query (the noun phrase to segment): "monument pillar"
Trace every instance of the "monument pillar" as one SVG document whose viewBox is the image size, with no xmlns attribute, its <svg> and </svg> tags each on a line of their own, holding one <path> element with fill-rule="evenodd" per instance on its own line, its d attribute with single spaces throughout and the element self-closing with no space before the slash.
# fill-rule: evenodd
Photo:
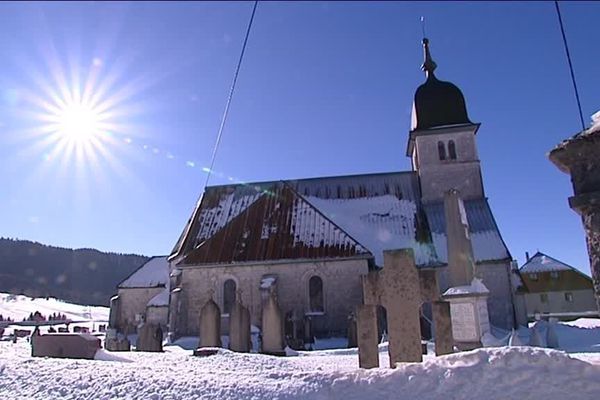
<svg viewBox="0 0 600 400">
<path fill-rule="evenodd" d="M 469 233 L 468 222 L 464 204 L 457 190 L 453 189 L 445 193 L 444 198 L 444 208 L 446 224 L 447 245 L 448 257 L 449 285 L 450 287 L 466 285 L 470 284 L 474 275 L 474 262 L 472 246 Z"/>
<path fill-rule="evenodd" d="M 450 311 L 453 337 L 455 346 L 462 350 L 474 349 L 482 346 L 481 340 L 482 336 L 490 331 L 487 301 L 489 291 L 480 279 L 473 277 L 477 275 L 465 206 L 457 190 L 453 189 L 444 194 L 444 205 L 446 225 L 449 278 L 450 288 L 443 294 L 442 298 L 450 303 Z"/>
<path fill-rule="evenodd" d="M 581 216 L 585 233 L 597 307 L 600 313 L 600 111 L 592 117 L 593 125 L 588 129 L 566 140 L 549 152 L 549 158 L 561 171 L 570 175 L 574 193 L 569 199 L 569 206 Z"/>
</svg>

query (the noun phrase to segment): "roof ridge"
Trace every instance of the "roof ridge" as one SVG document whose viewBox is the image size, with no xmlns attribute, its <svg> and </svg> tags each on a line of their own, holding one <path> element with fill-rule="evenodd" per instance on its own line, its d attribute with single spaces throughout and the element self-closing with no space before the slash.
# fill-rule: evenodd
<svg viewBox="0 0 600 400">
<path fill-rule="evenodd" d="M 231 187 L 262 185 L 272 184 L 280 182 L 298 182 L 316 180 L 336 179 L 343 178 L 370 177 L 376 176 L 408 174 L 414 174 L 416 171 L 408 170 L 403 171 L 376 172 L 372 173 L 361 173 L 342 175 L 333 175 L 302 178 L 298 178 L 280 179 L 248 182 L 228 183 L 220 185 L 214 185 L 208 186 L 204 189 L 206 190 L 214 188 Z"/>
</svg>

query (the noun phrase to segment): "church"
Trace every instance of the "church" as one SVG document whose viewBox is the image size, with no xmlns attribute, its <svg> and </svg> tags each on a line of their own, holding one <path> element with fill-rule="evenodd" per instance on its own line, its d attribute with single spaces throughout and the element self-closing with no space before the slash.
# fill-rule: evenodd
<svg viewBox="0 0 600 400">
<path fill-rule="evenodd" d="M 272 291 L 288 321 L 309 321 L 314 336 L 345 336 L 349 320 L 357 305 L 362 304 L 361 277 L 371 270 L 383 267 L 383 250 L 413 248 L 417 268 L 439 268 L 441 292 L 448 288 L 446 268 L 448 257 L 443 195 L 453 189 L 458 191 L 463 201 L 477 274 L 489 290 L 488 306 L 491 325 L 506 329 L 512 328 L 516 323 L 514 275 L 511 266 L 512 258 L 502 238 L 485 195 L 476 142 L 480 124 L 470 121 L 463 93 L 454 84 L 439 80 L 434 73 L 436 65 L 431 56 L 428 39 L 423 39 L 425 60 L 422 67 L 427 79 L 415 92 L 411 126 L 407 136 L 406 156 L 412 159 L 412 170 L 383 173 L 223 185 L 206 187 L 172 252 L 163 262 L 165 273 L 164 284 L 143 299 L 136 296 L 135 304 L 162 305 L 165 310 L 162 322 L 172 337 L 198 336 L 200 308 L 211 298 L 220 306 L 223 331 L 227 333 L 229 313 L 237 295 L 250 312 L 251 324 L 260 330 L 262 304 Z M 120 324 L 133 326 L 132 315 L 146 311 L 131 308 L 125 298 L 129 288 L 120 285 Z M 156 297 L 162 292 L 163 304 L 157 304 Z M 134 274 L 144 275 L 144 266 Z"/>
</svg>

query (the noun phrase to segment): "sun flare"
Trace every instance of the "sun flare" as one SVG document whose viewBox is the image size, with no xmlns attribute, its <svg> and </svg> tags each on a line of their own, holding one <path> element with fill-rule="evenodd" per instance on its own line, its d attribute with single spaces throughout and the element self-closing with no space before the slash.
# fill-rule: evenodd
<svg viewBox="0 0 600 400">
<path fill-rule="evenodd" d="M 66 105 L 57 112 L 56 119 L 57 124 L 56 129 L 57 134 L 62 138 L 72 142 L 84 144 L 96 139 L 102 132 L 101 114 L 92 107 L 81 103 L 71 103 Z"/>
</svg>

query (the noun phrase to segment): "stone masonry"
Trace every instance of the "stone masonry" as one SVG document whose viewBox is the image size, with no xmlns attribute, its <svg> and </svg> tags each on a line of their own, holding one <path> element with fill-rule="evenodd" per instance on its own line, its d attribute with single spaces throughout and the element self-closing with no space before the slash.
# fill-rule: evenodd
<svg viewBox="0 0 600 400">
<path fill-rule="evenodd" d="M 600 312 L 600 116 L 596 113 L 595 124 L 591 128 L 576 135 L 560 144 L 549 153 L 550 160 L 563 172 L 570 174 L 574 192 L 574 196 L 569 198 L 569 206 L 581 216 L 583 225 L 586 235 L 587 246 L 595 293 L 597 306 Z"/>
</svg>

